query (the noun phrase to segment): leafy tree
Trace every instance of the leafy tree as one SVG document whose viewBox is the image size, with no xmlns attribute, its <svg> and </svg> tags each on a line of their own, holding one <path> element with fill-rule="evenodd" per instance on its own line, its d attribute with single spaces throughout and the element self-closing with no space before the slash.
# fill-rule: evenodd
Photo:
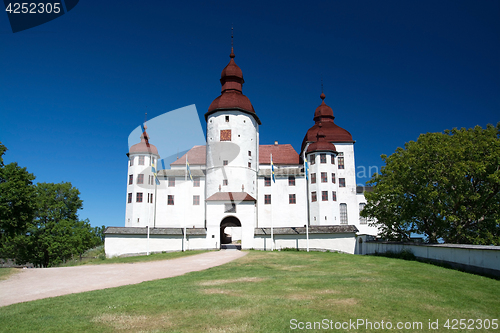
<svg viewBox="0 0 500 333">
<path fill-rule="evenodd" d="M 375 174 L 368 183 L 375 186 L 373 192 L 366 194 L 367 204 L 361 214 L 366 217 L 377 218 L 375 225 L 381 229 L 382 236 L 389 239 L 404 240 L 409 239 L 411 233 L 424 234 L 429 242 L 434 243 L 441 239 L 448 243 L 489 244 L 500 245 L 500 123 L 495 126 L 489 125 L 484 129 L 478 126 L 470 129 L 458 129 L 448 130 L 443 133 L 429 133 L 420 135 L 416 142 L 410 141 L 390 156 L 381 155 L 386 164 L 381 170 L 381 174 Z"/>
<path fill-rule="evenodd" d="M 13 240 L 19 236 L 25 233 L 35 214 L 35 205 L 36 195 L 33 183 L 35 176 L 27 171 L 26 168 L 22 168 L 15 163 L 4 165 L 2 156 L 7 149 L 0 142 L 0 255 L 4 257 L 10 257 L 15 256 L 18 248 Z"/>
</svg>

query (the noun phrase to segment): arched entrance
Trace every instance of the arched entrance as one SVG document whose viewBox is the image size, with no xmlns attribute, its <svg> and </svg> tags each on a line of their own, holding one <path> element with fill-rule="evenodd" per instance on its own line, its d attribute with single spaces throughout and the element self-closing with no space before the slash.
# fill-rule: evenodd
<svg viewBox="0 0 500 333">
<path fill-rule="evenodd" d="M 221 221 L 220 228 L 220 237 L 221 245 L 230 244 L 238 238 L 241 240 L 241 224 L 238 218 L 231 216 L 227 216 Z M 238 235 L 239 230 L 239 237 L 234 237 Z M 228 228 L 228 230 L 225 229 Z"/>
</svg>

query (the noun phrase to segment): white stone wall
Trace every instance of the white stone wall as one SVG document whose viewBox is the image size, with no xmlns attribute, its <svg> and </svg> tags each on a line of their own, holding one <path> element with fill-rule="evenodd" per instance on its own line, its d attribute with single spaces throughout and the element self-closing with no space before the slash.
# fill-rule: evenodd
<svg viewBox="0 0 500 333">
<path fill-rule="evenodd" d="M 352 234 L 309 234 L 309 249 L 318 249 L 343 252 L 346 253 L 354 254 L 356 242 L 356 237 Z M 302 249 L 307 249 L 307 242 L 306 235 L 301 234 L 299 235 L 274 235 L 274 245 L 276 250 L 287 248 Z M 271 250 L 271 239 L 269 235 L 263 236 L 259 235 L 255 236 L 254 245 L 254 249 L 265 250 Z"/>
<path fill-rule="evenodd" d="M 259 167 L 258 162 L 258 151 L 259 141 L 258 132 L 259 128 L 257 123 L 253 117 L 243 112 L 237 111 L 219 111 L 208 116 L 207 123 L 207 131 L 206 196 L 209 197 L 219 191 L 219 185 L 222 192 L 241 192 L 242 189 L 253 197 L 256 198 L 256 174 Z M 231 130 L 231 141 L 220 141 L 220 130 Z M 228 165 L 223 166 L 223 160 L 228 160 Z M 223 184 L 224 179 L 228 179 L 228 185 Z M 226 117 L 229 117 L 229 121 L 226 121 Z M 250 161 L 251 167 L 247 167 Z"/>
</svg>

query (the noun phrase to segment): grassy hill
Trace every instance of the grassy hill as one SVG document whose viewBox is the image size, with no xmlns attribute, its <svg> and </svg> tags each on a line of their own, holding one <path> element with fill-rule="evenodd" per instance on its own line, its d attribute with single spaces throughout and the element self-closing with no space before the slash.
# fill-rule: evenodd
<svg viewBox="0 0 500 333">
<path fill-rule="evenodd" d="M 8 306 L 0 308 L 0 331 L 5 332 L 239 332 L 323 332 L 327 331 L 378 332 L 390 322 L 393 332 L 428 332 L 449 331 L 444 327 L 447 319 L 451 329 L 455 318 L 475 321 L 461 321 L 475 332 L 492 331 L 493 319 L 500 320 L 500 281 L 423 263 L 382 257 L 360 256 L 333 253 L 279 252 L 250 251 L 247 256 L 225 265 L 173 278 L 146 282 L 136 285 L 70 295 Z M 317 330 L 301 330 L 302 325 L 314 327 L 315 321 Z M 429 324 L 437 322 L 439 330 L 429 330 Z M 489 322 L 490 330 L 483 329 Z M 401 329 L 397 329 L 398 322 L 402 324 Z M 449 329 L 454 332 L 467 330 Z"/>
</svg>

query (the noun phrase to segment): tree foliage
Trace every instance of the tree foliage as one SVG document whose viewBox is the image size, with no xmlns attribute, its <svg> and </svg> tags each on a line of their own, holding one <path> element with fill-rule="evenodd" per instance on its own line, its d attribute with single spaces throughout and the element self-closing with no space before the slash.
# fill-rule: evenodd
<svg viewBox="0 0 500 333">
<path fill-rule="evenodd" d="M 448 130 L 443 133 L 429 133 L 420 135 L 416 142 L 410 141 L 390 156 L 382 155 L 385 165 L 379 174 L 375 174 L 369 182 L 374 188 L 373 192 L 366 193 L 367 203 L 361 215 L 377 219 L 374 224 L 380 228 L 384 238 L 407 241 L 412 233 L 424 234 L 429 242 L 434 243 L 441 239 L 448 243 L 483 244 L 500 244 L 500 123 L 495 126 L 489 125 L 484 129 L 478 126 L 470 129 L 458 129 Z"/>
<path fill-rule="evenodd" d="M 29 262 L 41 267 L 52 266 L 69 259 L 75 255 L 80 255 L 88 249 L 103 244 L 103 227 L 92 227 L 88 219 L 83 221 L 79 220 L 77 212 L 82 208 L 82 201 L 79 196 L 80 192 L 69 183 L 40 183 L 33 185 L 34 176 L 14 163 L 3 165 L 2 155 L 6 148 L 0 143 L 0 256 L 14 258 L 18 264 Z"/>
</svg>

